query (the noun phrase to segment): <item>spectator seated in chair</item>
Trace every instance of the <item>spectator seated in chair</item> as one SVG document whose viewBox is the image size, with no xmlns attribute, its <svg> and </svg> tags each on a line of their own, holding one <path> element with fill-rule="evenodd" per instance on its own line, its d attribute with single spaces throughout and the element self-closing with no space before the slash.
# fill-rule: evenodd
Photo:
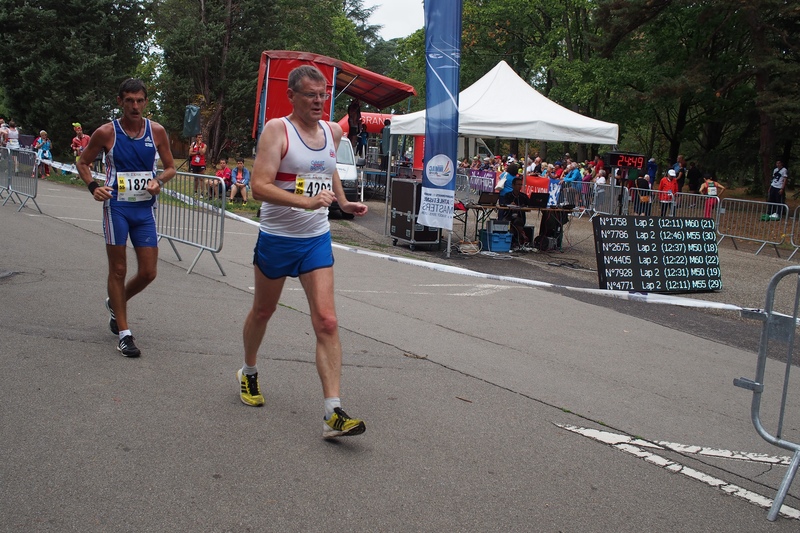
<svg viewBox="0 0 800 533">
<path fill-rule="evenodd" d="M 215 176 L 222 179 L 222 183 L 218 183 L 218 187 L 213 186 L 213 181 L 209 180 L 210 184 L 208 188 L 209 198 L 217 198 L 223 194 L 225 190 L 231 189 L 231 170 L 227 165 L 227 158 L 220 158 Z"/>
<path fill-rule="evenodd" d="M 562 244 L 564 233 L 564 226 L 570 222 L 569 213 L 572 207 L 568 209 L 549 210 L 544 212 L 540 227 L 539 233 L 533 241 L 534 247 L 541 251 L 549 251 L 562 250 Z"/>
<path fill-rule="evenodd" d="M 242 199 L 243 204 L 247 204 L 247 192 L 250 180 L 250 171 L 244 167 L 244 159 L 240 157 L 237 160 L 237 165 L 231 172 L 230 199 L 231 204 L 239 193 Z"/>
<path fill-rule="evenodd" d="M 501 220 L 509 222 L 512 235 L 512 247 L 520 248 L 524 248 L 529 246 L 532 240 L 533 231 L 533 227 L 526 227 L 526 212 L 523 210 L 505 209 L 501 210 Z M 519 177 L 514 177 L 512 183 L 512 190 L 499 198 L 500 206 L 517 207 L 528 207 L 530 203 L 529 197 L 521 191 L 523 179 Z"/>
</svg>

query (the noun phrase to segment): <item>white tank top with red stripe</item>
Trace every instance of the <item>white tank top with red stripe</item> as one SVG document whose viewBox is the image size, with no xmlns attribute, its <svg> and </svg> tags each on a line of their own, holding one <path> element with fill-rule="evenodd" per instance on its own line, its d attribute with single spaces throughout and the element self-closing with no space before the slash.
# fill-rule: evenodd
<svg viewBox="0 0 800 533">
<path fill-rule="evenodd" d="M 290 120 L 283 118 L 287 141 L 287 149 L 281 161 L 275 183 L 279 188 L 298 194 L 315 194 L 314 187 L 329 187 L 336 167 L 336 152 L 333 135 L 329 124 L 324 121 L 318 121 L 325 137 L 325 145 L 319 149 L 312 149 L 307 146 Z M 321 236 L 330 230 L 327 207 L 314 212 L 262 202 L 260 230 L 273 235 L 303 238 Z"/>
</svg>

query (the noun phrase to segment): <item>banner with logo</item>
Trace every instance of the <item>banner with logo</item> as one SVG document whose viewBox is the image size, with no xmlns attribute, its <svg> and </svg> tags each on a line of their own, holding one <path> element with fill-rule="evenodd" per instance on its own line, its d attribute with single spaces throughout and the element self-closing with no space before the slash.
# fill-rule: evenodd
<svg viewBox="0 0 800 533">
<path fill-rule="evenodd" d="M 462 0 L 426 0 L 424 4 L 425 18 L 426 65 L 426 128 L 421 201 L 417 222 L 426 226 L 452 230 L 455 192 L 458 132 L 458 108 L 462 7 Z"/>
</svg>

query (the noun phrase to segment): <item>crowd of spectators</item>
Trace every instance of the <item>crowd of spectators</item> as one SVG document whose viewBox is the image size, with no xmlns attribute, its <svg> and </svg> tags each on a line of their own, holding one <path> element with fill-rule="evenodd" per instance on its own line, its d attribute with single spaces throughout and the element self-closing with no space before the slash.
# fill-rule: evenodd
<svg viewBox="0 0 800 533">
<path fill-rule="evenodd" d="M 248 204 L 248 193 L 250 186 L 250 170 L 245 167 L 245 159 L 240 156 L 236 158 L 236 167 L 229 167 L 228 160 L 224 155 L 216 159 L 217 163 L 211 167 L 215 177 L 220 178 L 223 183 L 215 188 L 212 181 L 201 176 L 206 175 L 208 146 L 204 141 L 202 134 L 197 134 L 190 144 L 189 149 L 189 172 L 196 175 L 194 189 L 196 195 L 202 199 L 207 192 L 209 198 L 219 198 L 222 194 L 222 184 L 230 202 L 233 202 L 240 197 L 243 204 Z"/>
<path fill-rule="evenodd" d="M 39 167 L 39 178 L 45 179 L 46 177 L 50 177 L 50 166 L 43 162 L 48 160 L 52 161 L 52 143 L 45 130 L 41 130 L 35 139 L 32 147 L 37 152 L 37 160 L 40 162 Z"/>
<path fill-rule="evenodd" d="M 659 180 L 659 166 L 655 158 L 650 158 L 641 175 L 635 174 L 628 179 L 608 175 L 603 158 L 599 155 L 582 162 L 574 161 L 567 152 L 550 164 L 537 154 L 519 159 L 513 155 L 464 158 L 459 164 L 460 168 L 496 172 L 498 176 L 496 191 L 503 196 L 512 193 L 514 179 L 518 177 L 523 181 L 525 176 L 539 176 L 560 182 L 563 191 L 574 190 L 576 199 L 579 204 L 589 190 L 595 189 L 596 194 L 601 191 L 593 186 L 612 183 L 624 185 L 630 189 L 635 213 L 647 216 L 651 213 L 652 201 L 650 190 L 656 190 L 662 216 L 673 215 L 676 207 L 675 196 L 681 192 L 717 197 L 725 188 L 717 182 L 713 172 L 704 172 L 695 161 L 688 162 L 682 154 L 677 156 L 675 163 L 664 167 Z M 231 201 L 241 196 L 243 203 L 248 203 L 250 172 L 245 166 L 243 157 L 237 158 L 237 166 L 232 169 L 227 166 L 227 159 L 223 157 L 215 167 L 215 175 L 223 179 Z M 788 170 L 779 159 L 775 166 L 766 201 L 776 204 L 786 203 L 785 190 L 788 179 Z M 207 145 L 203 141 L 202 135 L 197 135 L 190 145 L 189 171 L 194 174 L 205 174 Z M 20 130 L 14 120 L 0 119 L 0 146 L 15 149 L 22 148 Z M 52 142 L 46 131 L 41 130 L 30 145 L 40 162 L 52 160 Z M 81 123 L 72 123 L 75 133 L 71 143 L 71 149 L 76 161 L 88 144 L 89 136 L 83 133 Z M 357 149 L 362 154 L 366 152 L 366 133 L 363 127 L 354 129 Z M 358 102 L 354 99 L 349 110 L 352 119 L 357 119 L 360 113 Z M 42 178 L 50 176 L 50 166 L 42 162 L 39 166 Z M 203 180 L 197 178 L 194 191 L 202 196 Z M 208 192 L 215 196 L 221 193 L 209 188 Z M 705 205 L 716 205 L 716 200 Z"/>
<path fill-rule="evenodd" d="M 34 137 L 28 136 L 26 141 L 14 119 L 10 119 L 7 124 L 4 118 L 0 118 L 0 147 L 6 147 L 10 149 L 15 150 L 22 148 L 29 148 L 36 151 L 38 164 L 34 169 L 35 174 L 37 167 L 39 171 L 38 177 L 43 178 L 50 176 L 50 166 L 43 162 L 52 160 L 52 142 L 45 130 L 40 130 L 38 134 Z M 15 165 L 15 173 L 19 173 L 19 160 L 15 155 L 13 158 Z M 29 140 L 31 144 L 26 144 Z"/>
<path fill-rule="evenodd" d="M 545 177 L 558 184 L 562 200 L 582 208 L 588 208 L 588 192 L 595 191 L 595 205 L 602 205 L 601 196 L 606 190 L 596 185 L 615 184 L 625 186 L 633 206 L 633 213 L 642 216 L 650 216 L 652 212 L 652 203 L 658 199 L 661 209 L 661 216 L 675 216 L 679 193 L 689 193 L 710 198 L 701 200 L 705 206 L 704 217 L 713 216 L 713 210 L 719 202 L 719 196 L 725 189 L 716 179 L 714 172 L 705 171 L 694 161 L 690 162 L 680 153 L 672 165 L 664 165 L 659 175 L 659 165 L 655 158 L 650 158 L 642 170 L 615 170 L 615 175 L 609 175 L 603 158 L 596 154 L 592 160 L 574 161 L 567 152 L 550 164 L 537 154 L 518 159 L 514 155 L 464 158 L 459 164 L 460 168 L 494 172 L 498 174 L 495 191 L 504 197 L 511 193 L 514 179 L 518 177 L 524 182 L 524 178 L 530 176 Z M 789 173 L 780 159 L 775 165 L 767 201 L 776 204 L 772 212 L 774 218 L 779 210 L 778 204 L 785 203 L 785 189 Z"/>
</svg>

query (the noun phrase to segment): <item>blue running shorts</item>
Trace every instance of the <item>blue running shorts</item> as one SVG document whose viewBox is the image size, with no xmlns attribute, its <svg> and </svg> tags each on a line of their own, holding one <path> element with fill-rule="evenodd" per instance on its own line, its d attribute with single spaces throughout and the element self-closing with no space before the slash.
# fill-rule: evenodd
<svg viewBox="0 0 800 533">
<path fill-rule="evenodd" d="M 131 242 L 134 247 L 156 247 L 158 243 L 155 218 L 155 206 L 132 207 L 128 206 L 124 207 L 113 206 L 109 204 L 103 207 L 103 227 L 106 245 L 126 245 L 128 236 L 130 236 Z"/>
<path fill-rule="evenodd" d="M 334 263 L 330 231 L 317 237 L 303 238 L 276 236 L 260 231 L 254 252 L 254 263 L 265 276 L 270 279 L 279 279 L 285 277 L 295 277 L 322 268 L 332 267 Z"/>
</svg>

